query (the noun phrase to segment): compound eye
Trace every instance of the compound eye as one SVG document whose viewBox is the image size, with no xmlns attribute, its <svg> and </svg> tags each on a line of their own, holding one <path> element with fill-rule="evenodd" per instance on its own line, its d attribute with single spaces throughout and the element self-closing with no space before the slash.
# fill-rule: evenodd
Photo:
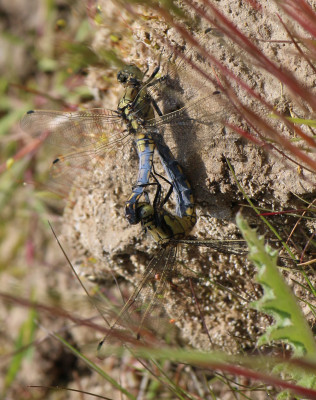
<svg viewBox="0 0 316 400">
<path fill-rule="evenodd" d="M 125 73 L 123 71 L 119 71 L 117 75 L 117 80 L 122 83 L 125 83 L 127 81 L 127 77 Z"/>
</svg>

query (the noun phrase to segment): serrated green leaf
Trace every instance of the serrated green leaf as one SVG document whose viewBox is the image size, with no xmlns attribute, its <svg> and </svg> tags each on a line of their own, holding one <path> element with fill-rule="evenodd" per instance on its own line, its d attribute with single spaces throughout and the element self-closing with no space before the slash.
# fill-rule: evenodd
<svg viewBox="0 0 316 400">
<path fill-rule="evenodd" d="M 275 322 L 260 339 L 259 345 L 274 340 L 281 340 L 287 342 L 292 346 L 295 356 L 316 356 L 316 344 L 312 333 L 292 292 L 283 279 L 277 267 L 277 252 L 269 246 L 265 245 L 263 237 L 258 237 L 255 230 L 250 228 L 246 221 L 238 214 L 236 220 L 239 227 L 249 247 L 249 257 L 258 269 L 256 280 L 264 288 L 264 294 L 261 299 L 252 303 L 253 307 L 274 317 Z"/>
<path fill-rule="evenodd" d="M 257 301 L 250 304 L 257 310 L 273 316 L 276 322 L 268 328 L 265 334 L 260 337 L 258 344 L 259 345 L 272 341 L 282 341 L 287 343 L 292 347 L 294 356 L 299 357 L 306 356 L 310 359 L 316 359 L 316 346 L 313 334 L 292 292 L 283 279 L 277 267 L 277 253 L 270 246 L 264 245 L 264 237 L 258 237 L 256 231 L 249 226 L 239 213 L 236 218 L 237 224 L 249 246 L 249 257 L 258 269 L 256 280 L 264 288 L 264 295 Z M 286 372 L 291 378 L 296 380 L 299 385 L 310 388 L 316 388 L 316 376 L 301 368 L 280 364 L 283 373 Z M 282 392 L 278 398 L 287 398 L 287 392 Z"/>
</svg>

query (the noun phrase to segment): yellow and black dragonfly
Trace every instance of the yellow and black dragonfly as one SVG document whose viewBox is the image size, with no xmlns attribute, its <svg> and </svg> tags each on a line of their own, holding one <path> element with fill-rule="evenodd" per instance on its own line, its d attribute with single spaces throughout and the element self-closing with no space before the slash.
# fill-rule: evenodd
<svg viewBox="0 0 316 400">
<path fill-rule="evenodd" d="M 51 165 L 52 187 L 55 191 L 67 192 L 79 178 L 80 174 L 88 172 L 96 166 L 106 163 L 106 155 L 125 146 L 128 141 L 133 140 L 139 156 L 139 168 L 137 181 L 127 202 L 125 210 L 129 223 L 137 223 L 136 214 L 136 206 L 149 180 L 152 167 L 154 150 L 157 149 L 163 164 L 168 163 L 169 156 L 167 144 L 169 138 L 190 152 L 208 142 L 212 133 L 209 128 L 221 122 L 227 115 L 227 109 L 223 106 L 220 93 L 209 88 L 202 79 L 198 79 L 190 64 L 180 57 L 175 63 L 169 59 L 158 65 L 146 80 L 144 73 L 135 65 L 128 65 L 117 73 L 118 82 L 124 87 L 124 92 L 119 101 L 117 110 L 100 109 L 92 109 L 84 111 L 67 112 L 38 110 L 33 110 L 26 113 L 21 122 L 21 128 L 35 138 L 43 138 L 64 154 L 56 156 Z M 197 126 L 208 127 L 207 131 L 199 136 Z M 169 172 L 173 169 L 169 164 Z"/>
<path fill-rule="evenodd" d="M 201 240 L 188 238 L 196 222 L 196 213 L 193 194 L 190 185 L 178 163 L 174 161 L 177 165 L 178 171 L 175 181 L 170 182 L 176 195 L 176 201 L 181 201 L 177 206 L 177 210 L 182 210 L 181 216 L 170 212 L 163 207 L 167 199 L 161 200 L 161 188 L 158 182 L 156 195 L 152 206 L 147 195 L 146 201 L 137 203 L 137 217 L 143 227 L 152 237 L 158 245 L 157 251 L 148 264 L 138 283 L 132 293 L 116 316 L 114 314 L 109 332 L 99 344 L 99 349 L 109 337 L 113 338 L 117 333 L 117 329 L 131 332 L 135 338 L 143 338 L 149 335 L 149 341 L 152 341 L 152 330 L 156 333 L 162 326 L 167 327 L 161 316 L 167 314 L 163 311 L 167 309 L 172 321 L 183 322 L 184 316 L 169 303 L 178 298 L 177 302 L 183 305 L 195 295 L 190 291 L 193 283 L 201 285 L 204 280 L 203 294 L 209 290 L 208 295 L 211 299 L 211 282 L 206 283 L 207 278 L 192 268 L 194 261 L 186 266 L 181 265 L 179 254 L 181 246 L 189 248 L 189 257 L 193 257 L 194 249 L 203 247 L 210 248 L 212 252 L 231 255 L 233 254 L 244 257 L 247 253 L 244 240 Z M 236 297 L 245 304 L 249 301 L 249 297 L 245 298 L 240 294 L 231 292 L 223 283 L 221 289 L 228 292 L 229 296 Z M 190 193 L 190 196 L 182 195 Z M 195 310 L 195 318 L 198 311 Z"/>
</svg>

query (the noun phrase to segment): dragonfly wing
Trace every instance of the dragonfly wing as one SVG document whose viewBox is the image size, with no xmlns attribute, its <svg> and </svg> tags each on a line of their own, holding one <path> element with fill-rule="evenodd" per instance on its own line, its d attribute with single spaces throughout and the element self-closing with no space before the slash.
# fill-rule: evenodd
<svg viewBox="0 0 316 400">
<path fill-rule="evenodd" d="M 30 135 L 35 138 L 41 138 L 44 134 L 45 140 L 54 145 L 63 148 L 73 148 L 89 146 L 98 146 L 100 142 L 111 144 L 118 141 L 125 128 L 121 119 L 115 111 L 103 109 L 92 109 L 88 111 L 62 112 L 56 111 L 36 110 L 27 112 L 21 120 L 21 128 Z"/>
<path fill-rule="evenodd" d="M 248 248 L 247 243 L 243 240 L 225 240 L 217 239 L 219 240 L 213 239 L 205 240 L 191 239 L 193 240 L 187 239 L 180 240 L 175 240 L 175 244 L 180 243 L 187 245 L 190 245 L 202 247 L 206 247 L 210 248 L 215 251 L 225 254 L 246 255 L 248 254 Z"/>
<path fill-rule="evenodd" d="M 39 110 L 29 112 L 22 118 L 21 127 L 34 138 L 42 138 L 56 148 L 61 150 L 62 154 L 54 155 L 50 168 L 50 177 L 48 182 L 44 186 L 50 190 L 63 196 L 67 195 L 71 187 L 78 184 L 79 178 L 83 173 L 87 173 L 97 166 L 102 164 L 105 160 L 105 154 L 116 150 L 121 147 L 129 140 L 129 136 L 121 119 L 115 111 L 103 109 L 92 109 L 88 111 L 64 112 Z"/>
<path fill-rule="evenodd" d="M 196 167 L 198 174 L 201 169 L 203 164 L 202 159 L 203 153 L 207 154 L 208 150 L 218 134 L 222 131 L 222 127 L 224 122 L 227 117 L 227 108 L 221 104 L 221 94 L 212 94 L 196 100 L 178 110 L 149 121 L 145 127 L 150 130 L 158 148 L 162 137 L 182 166 L 193 172 Z"/>
<path fill-rule="evenodd" d="M 148 121 L 146 126 L 153 127 L 160 127 L 169 125 L 173 128 L 179 127 L 179 129 L 185 130 L 185 128 L 194 124 L 205 125 L 211 126 L 225 121 L 225 120 L 229 115 L 229 109 L 225 104 L 220 92 L 214 92 L 212 94 L 202 97 L 175 111 Z"/>
<path fill-rule="evenodd" d="M 171 279 L 173 273 L 176 254 L 176 246 L 172 245 L 159 249 L 159 253 L 152 258 L 147 267 L 140 281 L 116 318 L 112 328 L 119 326 L 127 328 L 133 332 L 136 337 L 141 337 L 143 333 L 148 327 L 155 331 L 157 327 L 156 321 L 160 319 L 164 309 L 164 294 L 168 283 Z"/>
<path fill-rule="evenodd" d="M 218 82 L 212 68 L 202 55 L 200 50 L 190 46 L 184 51 L 179 47 L 167 44 L 165 54 L 161 56 L 161 60 L 159 74 L 159 79 L 156 79 L 156 84 L 150 83 L 148 90 L 149 94 L 157 101 L 162 108 L 164 114 L 172 112 L 197 99 L 203 93 L 203 97 L 215 91 L 218 86 Z M 205 34 L 195 38 L 206 52 L 211 51 L 212 44 L 214 41 L 211 34 Z"/>
<path fill-rule="evenodd" d="M 85 174 L 90 174 L 93 168 L 97 165 L 101 165 L 105 160 L 102 153 L 102 149 L 100 146 L 98 149 L 94 148 L 79 150 L 75 152 L 57 156 L 51 164 L 49 171 L 49 179 L 47 185 L 51 191 L 66 196 L 71 188 L 80 186 L 80 182 L 82 182 L 82 176 Z"/>
<path fill-rule="evenodd" d="M 189 153 L 193 154 L 202 147 L 209 147 L 211 134 L 214 137 L 214 131 L 218 130 L 232 112 L 232 108 L 222 94 L 216 90 L 216 79 L 212 75 L 212 70 L 199 51 L 191 47 L 182 53 L 179 48 L 167 51 L 161 62 L 160 78 L 156 79 L 156 84 L 149 84 L 148 92 L 157 103 L 162 115 L 146 121 L 146 126 L 153 131 L 163 135 L 167 145 L 171 147 L 184 145 L 181 152 L 186 153 L 184 159 Z M 212 34 L 206 34 L 197 39 L 205 50 L 210 49 L 212 38 Z M 205 75 L 201 75 L 196 68 L 200 69 Z"/>
</svg>

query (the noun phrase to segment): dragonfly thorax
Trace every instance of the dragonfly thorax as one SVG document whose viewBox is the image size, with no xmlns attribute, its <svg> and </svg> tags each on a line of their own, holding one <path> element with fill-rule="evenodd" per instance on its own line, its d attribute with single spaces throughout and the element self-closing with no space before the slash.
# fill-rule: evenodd
<svg viewBox="0 0 316 400">
<path fill-rule="evenodd" d="M 126 116 L 132 115 L 134 107 L 134 101 L 139 92 L 138 88 L 132 87 L 126 87 L 125 91 L 118 104 L 118 110 L 120 111 Z"/>
<path fill-rule="evenodd" d="M 119 102 L 118 106 L 118 110 L 126 121 L 130 121 L 133 129 L 137 129 L 139 124 L 140 126 L 144 120 L 153 119 L 155 115 L 153 109 L 151 102 L 151 98 L 143 86 L 144 73 L 136 66 L 132 64 L 125 67 L 117 73 L 117 80 L 123 85 L 125 89 L 124 93 Z"/>
<path fill-rule="evenodd" d="M 152 106 L 150 97 L 145 90 L 141 91 L 134 87 L 126 87 L 125 91 L 119 102 L 118 106 L 118 110 L 126 121 L 130 124 L 130 128 L 134 130 L 138 129 L 140 125 L 143 125 L 144 121 L 150 119 L 154 119 L 154 111 Z"/>
</svg>

